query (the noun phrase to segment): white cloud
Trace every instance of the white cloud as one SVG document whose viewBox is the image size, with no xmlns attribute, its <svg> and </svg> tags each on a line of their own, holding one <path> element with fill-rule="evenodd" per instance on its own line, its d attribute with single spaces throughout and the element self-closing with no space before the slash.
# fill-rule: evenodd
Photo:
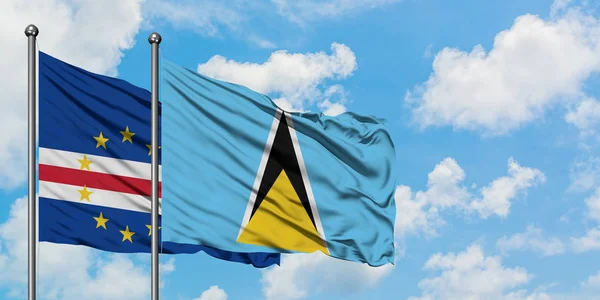
<svg viewBox="0 0 600 300">
<path fill-rule="evenodd" d="M 555 0 L 551 6 L 550 13 L 552 16 L 556 16 L 558 13 L 562 12 L 569 7 L 569 4 L 573 1 L 571 0 Z"/>
<path fill-rule="evenodd" d="M 142 19 L 141 8 L 142 0 L 124 1 L 117 0 L 97 1 L 39 0 L 25 2 L 18 0 L 2 0 L 0 4 L 0 38 L 7 47 L 0 47 L 0 71 L 0 89 L 3 93 L 0 103 L 0 126 L 3 130 L 3 139 L 0 145 L 0 188 L 14 187 L 24 182 L 26 173 L 26 151 L 27 83 L 26 79 L 27 65 L 27 40 L 24 34 L 25 27 L 32 22 L 41 30 L 37 40 L 40 50 L 66 61 L 94 72 L 116 76 L 116 67 L 119 63 L 124 51 L 132 47 Z M 109 15 L 111 22 L 106 22 Z"/>
<path fill-rule="evenodd" d="M 175 270 L 175 260 L 174 258 L 170 258 L 166 261 L 161 263 L 159 261 L 159 278 L 160 276 L 159 284 L 159 288 L 161 289 L 165 287 L 166 280 L 164 279 L 166 278 L 168 274 L 173 273 Z M 141 254 L 146 258 L 149 258 L 149 255 L 145 254 Z M 152 263 L 150 262 L 149 261 L 148 265 Z"/>
<path fill-rule="evenodd" d="M 433 47 L 433 44 L 431 44 L 427 46 L 424 52 L 423 56 L 426 58 L 428 58 L 432 56 L 433 55 L 432 51 Z"/>
<path fill-rule="evenodd" d="M 345 108 L 346 98 L 346 94 L 343 86 L 339 85 L 333 85 L 326 90 L 323 96 L 325 98 L 322 102 L 318 103 L 318 106 L 325 115 L 331 116 L 335 116 L 346 112 L 346 106 Z"/>
<path fill-rule="evenodd" d="M 600 290 L 600 271 L 594 275 L 590 275 L 588 279 L 580 284 L 585 288 L 588 289 L 595 289 Z"/>
<path fill-rule="evenodd" d="M 304 109 L 296 107 L 286 98 L 278 98 L 273 100 L 276 106 L 283 110 L 287 112 L 307 112 Z"/>
<path fill-rule="evenodd" d="M 600 157 L 591 156 L 586 160 L 578 161 L 573 164 L 570 170 L 570 175 L 571 183 L 568 189 L 570 191 L 578 191 L 582 192 L 590 190 L 600 185 Z"/>
<path fill-rule="evenodd" d="M 84 269 L 85 264 L 81 265 L 73 265 L 72 267 L 80 270 L 81 273 L 86 273 L 85 280 L 67 281 L 57 278 L 51 286 L 59 299 L 147 299 L 149 295 L 148 287 L 150 284 L 150 275 L 146 270 L 135 266 L 134 262 L 124 255 L 115 255 L 106 260 L 98 259 L 95 265 L 89 265 Z M 69 272 L 70 269 L 61 267 L 62 273 Z M 94 268 L 97 270 L 92 276 L 88 270 Z M 57 271 L 52 275 L 62 274 Z M 73 288 L 71 285 L 77 283 Z M 59 246 L 56 248 L 65 248 Z"/>
<path fill-rule="evenodd" d="M 0 269 L 4 270 L 0 275 L 0 285 L 19 286 L 27 283 L 27 210 L 27 198 L 20 198 L 15 201 L 11 207 L 10 211 L 9 218 L 6 222 L 0 225 L 0 242 L 2 247 L 0 250 Z M 85 268 L 91 264 L 93 255 L 89 248 L 57 245 L 53 244 L 41 243 L 39 246 L 39 282 L 47 289 L 53 286 L 49 281 L 53 281 L 57 279 L 54 275 L 57 271 L 65 275 L 62 279 L 64 282 L 85 280 L 88 275 Z M 52 290 L 47 292 L 54 293 Z M 71 270 L 68 272 L 63 272 L 67 270 Z"/>
<path fill-rule="evenodd" d="M 379 267 L 371 267 L 365 264 L 340 260 L 325 255 L 320 252 L 308 254 L 282 255 L 281 266 L 276 266 L 264 271 L 261 280 L 264 295 L 267 300 L 288 300 L 301 299 L 307 297 L 311 291 L 344 294 L 350 294 L 374 287 L 383 278 L 393 270 L 394 266 L 389 264 Z"/>
<path fill-rule="evenodd" d="M 319 107 L 323 112 L 323 114 L 330 116 L 336 116 L 345 112 L 346 112 L 346 108 L 343 104 L 339 103 L 332 103 L 327 99 L 321 103 L 319 103 Z"/>
<path fill-rule="evenodd" d="M 585 200 L 586 205 L 587 209 L 587 216 L 591 219 L 597 221 L 600 225 L 600 187 L 596 188 L 595 193 L 593 194 Z"/>
<path fill-rule="evenodd" d="M 307 21 L 313 20 L 318 18 L 337 17 L 359 11 L 381 7 L 385 5 L 400 2 L 400 0 L 324 0 L 307 0 L 303 1 L 287 0 L 271 0 L 276 6 L 280 14 L 287 17 L 291 21 L 302 25 Z"/>
<path fill-rule="evenodd" d="M 405 99 L 413 106 L 414 121 L 422 127 L 451 125 L 456 129 L 474 130 L 487 135 L 498 135 L 505 134 L 535 119 L 541 118 L 547 109 L 556 104 L 570 103 L 584 97 L 582 87 L 590 75 L 600 70 L 600 21 L 574 8 L 565 9 L 564 1 L 559 1 L 555 6 L 555 14 L 549 21 L 530 14 L 517 17 L 512 27 L 497 34 L 494 40 L 493 48 L 487 53 L 481 45 L 476 45 L 470 53 L 453 48 L 445 48 L 436 54 L 433 64 L 433 72 L 425 83 L 408 92 Z"/>
<path fill-rule="evenodd" d="M 159 267 L 159 274 L 166 274 L 171 273 L 175 271 L 175 263 L 174 265 L 175 259 L 173 258 L 171 258 L 165 262 L 160 264 Z M 147 254 L 143 254 L 143 255 L 148 256 Z"/>
<path fill-rule="evenodd" d="M 310 105 L 316 102 L 323 103 L 335 96 L 340 98 L 340 92 L 343 100 L 343 90 L 335 86 L 327 86 L 325 81 L 345 79 L 353 73 L 357 67 L 355 55 L 349 47 L 335 42 L 331 46 L 331 55 L 323 52 L 311 53 L 291 53 L 282 50 L 273 52 L 265 63 L 242 63 L 227 59 L 219 55 L 214 56 L 205 63 L 198 66 L 198 72 L 211 77 L 243 85 L 258 92 L 280 98 L 275 100 L 278 105 L 287 106 L 297 110 L 303 110 L 305 104 Z M 340 106 L 334 108 L 334 112 L 340 111 Z M 341 100 L 334 103 L 343 105 Z M 335 105 L 330 103 L 328 107 Z"/>
<path fill-rule="evenodd" d="M 227 300 L 228 297 L 225 291 L 217 286 L 211 286 L 208 290 L 204 291 L 199 298 L 195 298 L 194 300 Z"/>
<path fill-rule="evenodd" d="M 260 48 L 269 49 L 277 47 L 273 42 L 253 32 L 252 27 L 252 15 L 258 15 L 262 16 L 269 15 L 273 10 L 273 6 L 255 1 L 251 2 L 244 0 L 230 0 L 226 1 L 212 0 L 148 0 L 143 4 L 144 15 L 146 19 L 144 24 L 146 28 L 152 28 L 162 21 L 167 21 L 173 28 L 186 31 L 191 31 L 206 37 L 221 38 L 233 33 L 234 35 L 243 39 L 255 46 Z"/>
<path fill-rule="evenodd" d="M 195 31 L 203 35 L 210 36 L 215 36 L 219 35 L 219 26 L 225 26 L 231 30 L 235 30 L 240 28 L 245 20 L 242 13 L 237 9 L 240 1 L 224 2 L 207 0 L 183 1 L 149 0 L 144 5 L 144 12 L 146 16 L 153 20 L 160 19 L 166 20 L 176 28 L 181 29 Z"/>
<path fill-rule="evenodd" d="M 469 191 L 461 184 L 465 176 L 464 172 L 453 158 L 446 158 L 435 166 L 434 170 L 428 174 L 427 191 L 418 191 L 413 194 L 410 187 L 406 186 L 399 186 L 396 190 L 395 197 L 397 210 L 395 231 L 398 236 L 403 236 L 408 233 L 421 231 L 428 235 L 433 236 L 437 234 L 436 229 L 445 224 L 438 214 L 442 210 L 455 207 L 464 207 L 470 196 Z"/>
<path fill-rule="evenodd" d="M 327 19 L 361 11 L 381 7 L 390 3 L 400 2 L 400 0 L 318 0 L 296 1 L 281 0 L 261 1 L 233 0 L 224 1 L 214 0 L 148 0 L 144 6 L 145 15 L 148 19 L 145 25 L 149 27 L 153 25 L 150 21 L 154 22 L 165 20 L 178 29 L 194 31 L 204 36 L 221 37 L 226 33 L 233 33 L 258 47 L 266 49 L 277 48 L 274 42 L 257 35 L 253 30 L 252 24 L 256 18 L 269 21 L 280 22 L 280 16 L 284 16 L 289 21 L 302 26 L 306 25 L 307 21 L 319 19 Z"/>
<path fill-rule="evenodd" d="M 148 264 L 144 263 L 134 264 L 134 255 L 116 254 L 102 255 L 102 251 L 95 250 L 89 247 L 47 243 L 40 243 L 38 249 L 38 293 L 42 299 L 147 299 L 149 295 L 150 277 Z M 9 219 L 4 223 L 0 225 L 0 262 L 0 286 L 11 289 L 11 294 L 16 297 L 24 296 L 27 280 L 27 202 L 25 198 L 15 200 L 11 208 Z M 161 279 L 175 269 L 173 258 L 161 265 Z"/>
<path fill-rule="evenodd" d="M 422 296 L 408 298 L 413 300 L 438 299 L 446 299 L 450 300 L 457 299 L 518 299 L 549 299 L 542 297 L 530 297 L 523 291 L 512 291 L 513 289 L 526 284 L 531 280 L 532 276 L 522 267 L 511 268 L 503 266 L 501 257 L 495 256 L 485 256 L 481 246 L 477 244 L 473 244 L 464 251 L 457 254 L 453 253 L 444 254 L 438 253 L 431 256 L 424 266 L 426 270 L 441 272 L 435 276 L 423 279 L 419 283 L 419 287 L 422 291 Z"/>
<path fill-rule="evenodd" d="M 590 136 L 596 133 L 595 129 L 600 122 L 600 102 L 596 100 L 591 98 L 587 98 L 579 103 L 574 110 L 572 110 L 565 116 L 565 120 L 578 128 L 584 136 Z"/>
<path fill-rule="evenodd" d="M 523 193 L 529 188 L 540 182 L 544 182 L 544 176 L 542 172 L 536 169 L 521 166 L 511 157 L 508 161 L 508 175 L 496 179 L 480 190 L 480 196 L 473 194 L 463 182 L 465 178 L 465 172 L 453 158 L 446 158 L 436 166 L 432 172 L 428 174 L 427 190 L 413 193 L 409 186 L 398 186 L 395 196 L 397 209 L 396 224 L 396 234 L 400 236 L 410 233 L 422 232 L 430 236 L 437 235 L 437 229 L 446 223 L 439 214 L 445 210 L 453 210 L 465 213 L 478 213 L 481 218 L 487 218 L 491 215 L 505 217 L 509 214 L 511 203 L 519 193 Z"/>
<path fill-rule="evenodd" d="M 571 246 L 574 252 L 579 253 L 592 251 L 596 251 L 600 250 L 600 227 L 596 227 L 588 230 L 584 236 L 571 238 Z M 585 215 L 590 219 L 596 221 L 599 226 L 600 224 L 600 188 L 596 188 L 595 192 L 587 198 L 586 198 L 585 202 L 587 210 Z"/>
<path fill-rule="evenodd" d="M 439 211 L 435 206 L 431 206 L 426 197 L 422 196 L 418 197 L 413 195 L 409 186 L 398 186 L 395 192 L 395 198 L 397 211 L 396 216 L 395 234 L 400 237 L 404 236 L 410 233 L 415 233 L 422 232 L 427 236 L 437 236 L 437 229 L 447 223 L 439 216 Z M 424 195 L 426 192 L 417 191 L 417 195 Z"/>
<path fill-rule="evenodd" d="M 555 237 L 544 237 L 541 228 L 529 225 L 524 233 L 517 233 L 509 237 L 504 236 L 497 241 L 496 246 L 503 253 L 514 250 L 529 250 L 540 254 L 543 256 L 550 256 L 562 254 L 565 252 L 565 245 L 561 240 Z"/>
<path fill-rule="evenodd" d="M 516 292 L 512 292 L 506 295 L 501 299 L 504 300 L 548 300 L 555 299 L 554 297 L 544 292 L 540 291 L 534 291 L 533 293 L 529 293 L 525 290 L 520 290 Z M 581 300 L 583 299 L 578 299 Z"/>
<path fill-rule="evenodd" d="M 465 179 L 465 174 L 463 170 L 453 158 L 447 158 L 435 166 L 434 170 L 428 174 L 428 179 L 426 195 L 428 199 L 428 202 L 437 207 L 444 208 L 463 205 L 469 199 L 469 193 L 465 187 L 459 184 Z"/>
<path fill-rule="evenodd" d="M 587 231 L 586 235 L 578 238 L 571 238 L 571 245 L 574 252 L 579 253 L 591 251 L 600 250 L 600 228 L 595 228 Z"/>
<path fill-rule="evenodd" d="M 498 178 L 489 185 L 481 189 L 482 197 L 470 203 L 470 208 L 478 212 L 482 218 L 486 218 L 493 214 L 503 217 L 506 217 L 509 213 L 511 204 L 510 200 L 515 198 L 516 194 L 521 193 L 526 193 L 527 189 L 540 183 L 544 183 L 546 179 L 543 173 L 539 170 L 520 166 L 512 157 L 508 162 L 508 176 Z"/>
<path fill-rule="evenodd" d="M 260 48 L 267 49 L 272 49 L 277 47 L 275 43 L 269 40 L 263 38 L 256 35 L 251 35 L 249 36 L 248 37 L 249 41 Z"/>
</svg>

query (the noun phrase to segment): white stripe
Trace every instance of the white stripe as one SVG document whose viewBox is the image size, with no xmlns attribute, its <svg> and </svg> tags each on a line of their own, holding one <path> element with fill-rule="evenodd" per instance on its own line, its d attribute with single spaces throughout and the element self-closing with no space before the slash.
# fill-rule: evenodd
<svg viewBox="0 0 600 300">
<path fill-rule="evenodd" d="M 148 196 L 135 195 L 98 189 L 86 187 L 87 190 L 93 193 L 89 196 L 90 202 L 84 199 L 80 201 L 81 195 L 78 190 L 83 190 L 82 186 L 69 185 L 43 181 L 39 181 L 39 197 L 48 198 L 79 203 L 101 206 L 127 210 L 149 213 L 151 212 L 151 198 Z M 159 215 L 161 212 L 161 199 L 159 199 Z"/>
<path fill-rule="evenodd" d="M 293 142 L 294 148 L 299 165 L 302 177 L 314 219 L 317 230 L 321 237 L 323 241 L 323 245 L 327 248 L 326 238 L 324 232 L 315 200 L 310 182 L 308 176 L 306 168 L 300 148 L 299 142 L 297 137 L 296 132 L 293 126 L 293 121 L 291 115 L 284 113 L 286 118 L 290 134 Z"/>
<path fill-rule="evenodd" d="M 141 162 L 91 155 L 86 154 L 86 159 L 93 162 L 89 165 L 90 171 L 137 178 L 151 180 L 151 164 Z M 39 164 L 50 165 L 80 170 L 81 165 L 78 160 L 82 160 L 85 153 L 81 153 L 45 148 L 39 147 Z M 162 181 L 162 166 L 159 165 L 159 181 Z M 88 170 L 84 168 L 83 170 Z"/>
<path fill-rule="evenodd" d="M 246 210 L 243 218 L 238 237 L 242 234 L 249 221 L 253 207 L 257 197 L 257 193 L 265 171 L 267 162 L 278 127 L 282 111 L 277 109 L 270 131 L 263 154 L 257 173 L 253 187 L 251 192 Z"/>
</svg>

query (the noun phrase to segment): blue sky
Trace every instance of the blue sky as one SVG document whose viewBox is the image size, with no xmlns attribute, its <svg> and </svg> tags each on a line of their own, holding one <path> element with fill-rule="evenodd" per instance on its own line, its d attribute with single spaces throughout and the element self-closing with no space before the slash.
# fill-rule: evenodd
<svg viewBox="0 0 600 300">
<path fill-rule="evenodd" d="M 142 87 L 149 88 L 150 50 L 146 37 L 154 30 L 162 34 L 162 57 L 212 77 L 240 83 L 270 96 L 285 109 L 320 111 L 331 114 L 349 111 L 387 119 L 396 147 L 398 174 L 396 236 L 397 264 L 376 269 L 315 254 L 283 257 L 282 266 L 263 270 L 216 260 L 202 254 L 163 258 L 162 299 L 596 299 L 600 293 L 600 163 L 598 128 L 600 124 L 599 80 L 600 64 L 600 10 L 594 1 L 542 0 L 519 1 L 363 0 L 252 1 L 233 0 L 226 5 L 218 1 L 109 0 L 101 4 L 90 1 L 29 1 L 32 5 L 17 5 L 17 0 L 0 3 L 0 22 L 3 41 L 0 87 L 5 91 L 0 121 L 3 143 L 0 147 L 0 266 L 0 299 L 23 298 L 26 285 L 25 203 L 16 199 L 26 196 L 25 167 L 25 26 L 33 22 L 40 28 L 39 49 L 88 70 L 119 77 Z M 41 244 L 40 249 L 40 291 L 45 299 L 147 299 L 149 295 L 149 256 L 139 255 L 112 255 L 81 247 Z"/>
</svg>

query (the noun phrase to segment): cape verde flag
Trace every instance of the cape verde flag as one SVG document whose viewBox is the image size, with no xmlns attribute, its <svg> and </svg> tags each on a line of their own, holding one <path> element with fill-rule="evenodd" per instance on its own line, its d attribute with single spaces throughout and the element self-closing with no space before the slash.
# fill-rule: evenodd
<svg viewBox="0 0 600 300">
<path fill-rule="evenodd" d="M 125 253 L 150 252 L 151 238 L 151 170 L 151 127 L 151 94 L 146 90 L 119 79 L 94 74 L 39 52 L 39 215 L 39 241 L 87 246 L 107 251 Z M 276 253 L 245 253 L 225 251 L 205 246 L 161 241 L 160 253 L 171 254 L 205 252 L 212 256 L 225 260 L 251 264 L 257 267 L 264 267 L 279 263 L 280 255 Z M 159 166 L 159 202 L 161 198 L 162 166 Z M 159 215 L 159 241 L 161 231 Z M 159 165 L 161 160 L 159 149 Z"/>
</svg>

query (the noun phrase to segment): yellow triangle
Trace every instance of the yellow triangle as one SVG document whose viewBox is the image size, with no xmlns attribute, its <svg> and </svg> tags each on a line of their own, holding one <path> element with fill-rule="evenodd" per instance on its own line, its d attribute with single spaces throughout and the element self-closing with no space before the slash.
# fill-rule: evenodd
<svg viewBox="0 0 600 300">
<path fill-rule="evenodd" d="M 329 253 L 311 220 L 299 197 L 293 187 L 286 173 L 282 170 L 273 185 L 239 237 L 237 241 L 243 243 L 301 252 L 314 252 L 318 250 L 328 255 Z"/>
</svg>

